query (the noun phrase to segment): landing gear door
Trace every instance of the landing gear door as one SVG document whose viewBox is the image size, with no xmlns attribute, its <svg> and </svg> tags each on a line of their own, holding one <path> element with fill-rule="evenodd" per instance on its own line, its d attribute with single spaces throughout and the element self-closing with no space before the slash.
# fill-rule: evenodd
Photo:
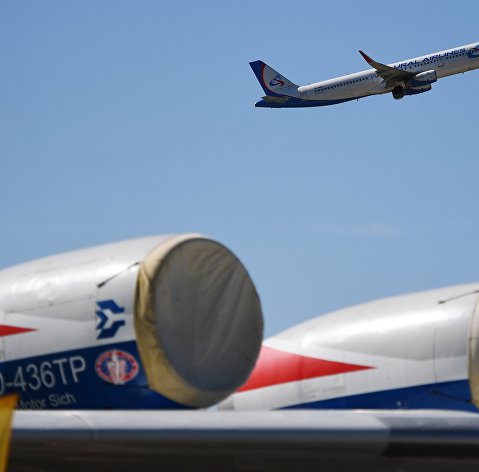
<svg viewBox="0 0 479 472">
<path fill-rule="evenodd" d="M 469 379 L 472 401 L 479 409 L 479 297 L 476 303 L 471 322 L 469 337 L 469 364 L 468 368 L 469 372 Z"/>
</svg>

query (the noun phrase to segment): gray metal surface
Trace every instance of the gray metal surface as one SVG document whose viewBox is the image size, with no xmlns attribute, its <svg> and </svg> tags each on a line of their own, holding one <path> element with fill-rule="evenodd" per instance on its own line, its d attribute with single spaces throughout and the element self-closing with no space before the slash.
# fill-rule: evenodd
<svg viewBox="0 0 479 472">
<path fill-rule="evenodd" d="M 15 412 L 9 472 L 33 470 L 64 471 L 129 470 L 133 467 L 147 467 L 152 470 L 252 470 L 263 471 L 308 470 L 345 471 L 354 470 L 412 472 L 432 469 L 437 472 L 457 470 L 466 471 L 479 470 L 479 415 L 444 411 L 298 411 L 264 412 L 170 411 L 161 412 L 121 411 Z"/>
</svg>

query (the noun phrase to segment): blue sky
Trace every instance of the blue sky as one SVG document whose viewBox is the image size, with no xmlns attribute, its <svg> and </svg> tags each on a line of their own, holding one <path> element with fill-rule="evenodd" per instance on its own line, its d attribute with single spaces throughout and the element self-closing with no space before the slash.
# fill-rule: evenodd
<svg viewBox="0 0 479 472">
<path fill-rule="evenodd" d="M 77 2 L 4 0 L 0 5 L 0 177 L 0 245 L 0 267 L 67 250 L 145 235 L 192 231 L 204 233 L 223 242 L 240 256 L 256 283 L 262 299 L 268 335 L 324 312 L 379 297 L 479 280 L 477 248 L 479 237 L 477 128 L 479 71 L 443 79 L 428 93 L 396 102 L 391 96 L 373 97 L 332 107 L 296 110 L 254 109 L 253 104 L 263 93 L 247 63 L 261 58 L 292 81 L 305 84 L 368 68 L 356 50 L 362 49 L 378 61 L 391 62 L 478 41 L 479 3 L 465 0 L 440 5 L 432 1 L 417 2 L 412 10 L 380 2 L 234 2 L 87 1 Z"/>
</svg>

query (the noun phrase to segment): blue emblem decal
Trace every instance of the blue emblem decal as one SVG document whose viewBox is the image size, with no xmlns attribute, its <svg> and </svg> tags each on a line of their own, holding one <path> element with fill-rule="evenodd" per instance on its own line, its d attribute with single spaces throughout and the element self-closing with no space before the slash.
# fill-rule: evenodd
<svg viewBox="0 0 479 472">
<path fill-rule="evenodd" d="M 470 50 L 467 55 L 470 59 L 474 59 L 479 58 L 479 43 L 478 45 Z"/>
<path fill-rule="evenodd" d="M 112 300 L 97 301 L 98 310 L 96 312 L 99 322 L 96 327 L 99 332 L 96 339 L 102 339 L 113 338 L 121 327 L 125 325 L 125 320 L 116 319 L 112 320 L 113 317 L 123 314 L 125 310 L 124 308 L 119 306 Z"/>
<path fill-rule="evenodd" d="M 285 85 L 285 81 L 281 79 L 283 79 L 283 77 L 279 74 L 278 74 L 270 81 L 269 85 L 273 87 L 274 86 L 278 86 L 282 87 Z"/>
</svg>

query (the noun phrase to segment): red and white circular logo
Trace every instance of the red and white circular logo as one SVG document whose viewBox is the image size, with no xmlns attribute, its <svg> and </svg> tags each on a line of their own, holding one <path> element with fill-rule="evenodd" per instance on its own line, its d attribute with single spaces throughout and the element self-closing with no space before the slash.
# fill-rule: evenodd
<svg viewBox="0 0 479 472">
<path fill-rule="evenodd" d="M 132 355 L 124 351 L 118 350 L 111 350 L 103 353 L 96 359 L 95 368 L 97 375 L 104 380 L 115 385 L 121 385 L 130 381 L 135 378 L 139 371 L 138 363 Z"/>
</svg>

